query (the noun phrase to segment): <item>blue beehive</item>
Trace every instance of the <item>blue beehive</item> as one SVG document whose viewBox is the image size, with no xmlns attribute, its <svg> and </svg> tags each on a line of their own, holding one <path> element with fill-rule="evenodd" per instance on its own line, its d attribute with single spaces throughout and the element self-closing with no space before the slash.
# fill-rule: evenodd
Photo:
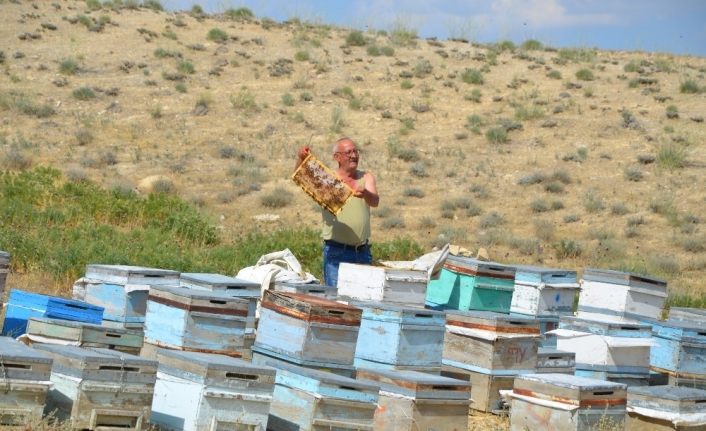
<svg viewBox="0 0 706 431">
<path fill-rule="evenodd" d="M 151 286 L 147 308 L 145 327 L 145 342 L 153 345 L 182 350 L 197 350 L 217 353 L 236 352 L 242 355 L 249 347 L 247 338 L 246 324 L 250 316 L 248 299 L 234 297 L 222 292 L 214 292 L 167 286 Z"/>
<path fill-rule="evenodd" d="M 354 362 L 355 367 L 411 369 L 429 371 L 440 371 L 441 365 L 446 318 L 443 312 L 383 303 L 374 303 L 356 302 L 351 304 L 363 309 Z"/>
<path fill-rule="evenodd" d="M 73 300 L 52 296 L 12 289 L 9 296 L 2 335 L 17 336 L 26 333 L 27 322 L 30 317 L 44 317 L 100 324 L 103 317 L 104 308 L 81 301 Z"/>
<path fill-rule="evenodd" d="M 663 322 L 656 321 L 651 322 L 653 335 L 657 345 L 651 349 L 650 364 L 653 370 L 680 375 L 689 374 L 701 379 L 706 379 L 706 329 L 703 325 L 696 322 L 680 321 L 673 321 Z"/>
<path fill-rule="evenodd" d="M 89 281 L 86 286 L 85 301 L 105 307 L 104 319 L 106 325 L 129 328 L 140 328 L 144 325 L 147 298 L 149 287 L 153 285 L 178 285 L 178 272 L 169 270 L 136 266 L 118 265 L 91 264 L 87 266 L 85 277 Z"/>
</svg>

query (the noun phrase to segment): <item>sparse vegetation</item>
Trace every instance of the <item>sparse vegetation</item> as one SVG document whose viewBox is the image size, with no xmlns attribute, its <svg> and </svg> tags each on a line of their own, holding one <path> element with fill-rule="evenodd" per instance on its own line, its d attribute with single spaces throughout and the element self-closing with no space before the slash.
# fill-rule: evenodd
<svg viewBox="0 0 706 431">
<path fill-rule="evenodd" d="M 485 82 L 482 74 L 479 70 L 475 69 L 465 69 L 461 76 L 461 78 L 464 83 L 481 85 Z"/>
<path fill-rule="evenodd" d="M 349 33 L 346 38 L 346 45 L 351 46 L 365 46 L 367 42 L 365 37 L 361 31 L 356 30 Z"/>
<path fill-rule="evenodd" d="M 96 96 L 95 92 L 89 87 L 87 87 L 83 86 L 85 87 L 80 87 L 76 89 L 72 92 L 73 97 L 79 100 L 84 101 L 90 100 L 95 98 Z"/>
<path fill-rule="evenodd" d="M 229 37 L 227 33 L 223 30 L 219 28 L 213 28 L 207 32 L 207 39 L 214 42 L 222 43 L 227 41 Z"/>
<path fill-rule="evenodd" d="M 282 208 L 288 206 L 293 201 L 294 195 L 289 191 L 281 187 L 277 187 L 269 193 L 262 196 L 260 200 L 261 204 L 266 207 L 271 208 Z"/>
<path fill-rule="evenodd" d="M 75 59 L 71 58 L 66 58 L 60 62 L 59 69 L 60 73 L 67 75 L 73 75 L 78 72 L 79 67 L 78 63 Z"/>
</svg>

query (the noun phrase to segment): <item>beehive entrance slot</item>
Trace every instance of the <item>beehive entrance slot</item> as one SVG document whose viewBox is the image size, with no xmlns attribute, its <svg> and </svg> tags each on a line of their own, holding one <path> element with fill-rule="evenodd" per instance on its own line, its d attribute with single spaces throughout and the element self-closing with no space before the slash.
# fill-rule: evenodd
<svg viewBox="0 0 706 431">
<path fill-rule="evenodd" d="M 339 316 L 344 314 L 344 312 L 343 311 L 335 310 L 328 310 L 328 313 L 332 315 L 339 315 Z"/>
<path fill-rule="evenodd" d="M 138 372 L 140 368 L 134 367 L 126 367 L 107 365 L 101 365 L 98 370 L 113 371 L 134 372 Z"/>
<path fill-rule="evenodd" d="M 593 395 L 599 396 L 604 395 L 611 395 L 615 392 L 611 391 L 596 391 L 598 392 L 593 392 Z"/>
<path fill-rule="evenodd" d="M 227 372 L 225 376 L 226 376 L 226 378 L 234 379 L 247 380 L 257 380 L 259 376 L 255 375 L 238 373 L 231 372 Z"/>
</svg>

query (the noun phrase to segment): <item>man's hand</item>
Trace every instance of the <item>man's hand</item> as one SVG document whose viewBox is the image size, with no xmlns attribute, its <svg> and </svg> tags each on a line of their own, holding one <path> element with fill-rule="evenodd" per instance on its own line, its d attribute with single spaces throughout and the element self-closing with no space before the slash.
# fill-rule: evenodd
<svg viewBox="0 0 706 431">
<path fill-rule="evenodd" d="M 300 163 L 308 156 L 311 154 L 311 150 L 308 146 L 304 146 L 298 150 L 298 158 Z"/>
</svg>

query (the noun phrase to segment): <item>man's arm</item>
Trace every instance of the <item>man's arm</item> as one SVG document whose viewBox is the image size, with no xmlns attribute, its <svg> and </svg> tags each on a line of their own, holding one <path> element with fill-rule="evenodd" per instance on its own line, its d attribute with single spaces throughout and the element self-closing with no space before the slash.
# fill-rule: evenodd
<svg viewBox="0 0 706 431">
<path fill-rule="evenodd" d="M 374 177 L 371 173 L 366 171 L 364 175 L 365 182 L 365 186 L 360 197 L 362 197 L 369 206 L 374 208 L 379 205 L 379 197 L 376 186 L 376 182 Z"/>
</svg>

